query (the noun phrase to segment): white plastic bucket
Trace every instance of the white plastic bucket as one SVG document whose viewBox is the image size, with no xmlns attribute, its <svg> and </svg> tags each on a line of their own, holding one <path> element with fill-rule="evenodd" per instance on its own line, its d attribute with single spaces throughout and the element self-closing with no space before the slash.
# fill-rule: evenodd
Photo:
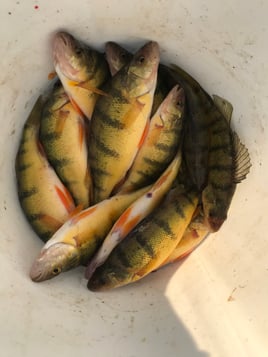
<svg viewBox="0 0 268 357">
<path fill-rule="evenodd" d="M 268 349 L 267 337 L 268 333 L 268 259 L 267 210 L 268 206 L 267 175 L 268 138 L 267 133 L 268 91 L 267 76 L 268 70 L 267 23 L 268 3 L 260 0 L 250 1 L 213 0 L 201 1 L 190 0 L 142 1 L 105 0 L 47 1 L 18 1 L 2 0 L 0 4 L 1 67 L 0 80 L 1 133 L 0 140 L 0 270 L 1 274 L 0 295 L 1 322 L 0 327 L 1 355 L 8 357 L 50 356 L 141 357 L 266 356 Z M 253 166 L 247 179 L 238 186 L 229 213 L 229 218 L 218 233 L 210 236 L 196 251 L 185 260 L 152 274 L 138 283 L 106 293 L 93 293 L 87 290 L 82 267 L 64 274 L 50 281 L 38 284 L 32 282 L 29 277 L 29 269 L 42 244 L 30 228 L 18 204 L 15 181 L 14 161 L 23 125 L 34 102 L 47 85 L 47 74 L 53 70 L 49 44 L 51 33 L 63 28 L 101 50 L 106 40 L 115 40 L 133 50 L 150 38 L 158 41 L 162 50 L 162 61 L 177 63 L 191 73 L 210 94 L 217 93 L 232 102 L 234 106 L 232 125 L 248 148 Z"/>
</svg>

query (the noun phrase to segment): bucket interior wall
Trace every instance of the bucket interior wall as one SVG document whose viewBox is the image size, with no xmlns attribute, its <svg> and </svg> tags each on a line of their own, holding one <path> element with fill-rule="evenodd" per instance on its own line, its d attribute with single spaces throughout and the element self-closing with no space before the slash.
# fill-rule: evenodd
<svg viewBox="0 0 268 357">
<path fill-rule="evenodd" d="M 0 84 L 1 131 L 0 140 L 0 259 L 1 284 L 0 293 L 1 323 L 0 329 L 1 349 L 6 357 L 57 356 L 104 356 L 108 354 L 115 357 L 210 356 L 266 356 L 267 350 L 268 246 L 266 211 L 268 206 L 267 176 L 268 139 L 267 135 L 268 89 L 267 75 L 268 71 L 267 23 L 268 3 L 263 1 L 177 0 L 162 1 L 78 0 L 71 2 L 60 0 L 54 2 L 2 0 L 0 6 L 1 65 Z M 107 40 L 117 41 L 133 51 L 149 39 L 158 41 L 161 49 L 161 62 L 176 63 L 188 71 L 211 94 L 217 94 L 229 100 L 234 106 L 232 125 L 248 148 L 251 157 L 252 167 L 247 179 L 238 185 L 226 221 L 219 232 L 209 236 L 197 250 L 182 262 L 171 265 L 128 287 L 104 293 L 94 293 L 87 290 L 82 267 L 40 284 L 33 283 L 29 277 L 29 268 L 43 245 L 27 223 L 18 203 L 14 163 L 24 123 L 37 97 L 48 85 L 48 74 L 53 71 L 50 43 L 53 32 L 64 29 L 102 51 Z"/>
</svg>

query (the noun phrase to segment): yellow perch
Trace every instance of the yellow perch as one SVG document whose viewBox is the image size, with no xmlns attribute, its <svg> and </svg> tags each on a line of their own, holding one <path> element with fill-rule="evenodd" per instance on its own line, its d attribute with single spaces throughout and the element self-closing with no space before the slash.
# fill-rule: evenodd
<svg viewBox="0 0 268 357">
<path fill-rule="evenodd" d="M 98 266 L 102 265 L 108 257 L 113 249 L 122 241 L 139 222 L 147 216 L 159 205 L 163 198 L 170 188 L 179 171 L 181 160 L 181 153 L 179 152 L 168 167 L 160 177 L 153 185 L 150 190 L 130 205 L 122 214 L 115 223 L 96 254 L 90 262 L 86 270 L 86 278 L 89 279 L 92 275 Z"/>
<path fill-rule="evenodd" d="M 177 85 L 170 91 L 168 95 L 162 103 L 150 122 L 148 133 L 127 175 L 126 180 L 120 188 L 120 192 L 129 192 L 144 186 L 150 184 L 156 180 L 170 163 L 174 157 L 181 143 L 181 136 L 184 108 L 184 90 Z"/>
<path fill-rule="evenodd" d="M 72 195 L 76 204 L 86 209 L 90 204 L 90 200 L 92 185 L 89 170 L 87 143 L 87 120 L 75 110 L 59 81 L 54 86 L 50 94 L 48 102 L 45 104 L 41 120 L 40 129 L 40 139 L 47 155 L 49 161 L 62 181 L 66 186 Z"/>
<path fill-rule="evenodd" d="M 150 190 L 148 187 L 130 194 L 118 195 L 103 201 L 71 217 L 53 236 L 44 246 L 33 264 L 30 272 L 30 276 L 33 281 L 39 282 L 53 278 L 61 273 L 76 267 L 87 263 L 98 248 L 116 220 L 125 209 L 134 201 L 141 196 L 144 192 Z"/>
<path fill-rule="evenodd" d="M 142 278 L 160 266 L 172 252 L 178 244 L 191 220 L 193 214 L 197 206 L 198 201 L 198 197 L 196 193 L 192 191 L 187 191 L 180 186 L 171 190 L 163 203 L 135 227 L 119 245 L 117 245 L 108 258 L 95 272 L 88 283 L 88 289 L 95 291 L 101 291 L 122 286 L 138 280 Z"/>
<path fill-rule="evenodd" d="M 103 55 L 87 46 L 74 38 L 73 36 L 66 32 L 57 32 L 53 39 L 52 48 L 55 69 L 63 85 L 65 90 L 76 109 L 84 114 L 89 120 L 91 118 L 98 95 L 104 93 L 99 89 L 109 76 L 109 71 L 108 66 Z"/>
<path fill-rule="evenodd" d="M 40 119 L 44 103 L 44 99 L 40 96 L 34 106 L 25 124 L 22 137 L 16 159 L 16 172 L 19 200 L 23 210 L 31 226 L 43 241 L 47 241 L 54 233 L 68 218 L 75 206 L 71 196 L 66 188 L 59 179 L 55 172 L 48 162 L 41 144 L 38 137 L 39 131 Z"/>
<path fill-rule="evenodd" d="M 143 141 L 149 122 L 157 76 L 157 70 L 159 62 L 159 48 L 157 42 L 149 42 L 136 53 L 129 65 L 123 67 L 107 84 L 104 89 L 108 95 L 100 97 L 96 104 L 91 123 L 89 146 L 89 155 L 94 187 L 94 204 L 110 196 L 112 192 L 120 183 L 124 178 L 134 159 Z"/>
</svg>

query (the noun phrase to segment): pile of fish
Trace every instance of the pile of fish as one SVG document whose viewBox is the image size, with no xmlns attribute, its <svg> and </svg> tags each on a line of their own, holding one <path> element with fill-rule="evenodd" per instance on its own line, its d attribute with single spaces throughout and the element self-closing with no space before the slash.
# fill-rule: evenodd
<svg viewBox="0 0 268 357">
<path fill-rule="evenodd" d="M 95 291 L 105 290 L 125 285 L 140 279 L 157 269 L 188 255 L 209 233 L 218 231 L 227 217 L 227 213 L 237 184 L 245 178 L 251 166 L 248 151 L 230 127 L 232 108 L 230 103 L 217 96 L 210 97 L 190 75 L 175 65 L 166 66 L 161 64 L 158 43 L 150 41 L 133 54 L 113 42 L 106 43 L 104 55 L 82 43 L 66 32 L 59 32 L 53 37 L 52 50 L 56 76 L 50 84 L 47 91 L 38 98 L 25 124 L 16 159 L 16 172 L 19 202 L 32 228 L 45 243 L 31 268 L 30 276 L 33 281 L 38 282 L 53 278 L 61 273 L 81 265 L 85 266 L 89 289 Z"/>
</svg>

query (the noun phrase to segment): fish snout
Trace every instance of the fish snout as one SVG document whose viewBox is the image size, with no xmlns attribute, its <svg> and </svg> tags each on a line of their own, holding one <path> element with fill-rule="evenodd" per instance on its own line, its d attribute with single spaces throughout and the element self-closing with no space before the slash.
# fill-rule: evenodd
<svg viewBox="0 0 268 357">
<path fill-rule="evenodd" d="M 35 261 L 32 266 L 30 272 L 30 276 L 31 280 L 35 282 L 39 282 L 43 281 L 43 276 L 42 271 L 40 265 L 38 261 Z"/>
</svg>

